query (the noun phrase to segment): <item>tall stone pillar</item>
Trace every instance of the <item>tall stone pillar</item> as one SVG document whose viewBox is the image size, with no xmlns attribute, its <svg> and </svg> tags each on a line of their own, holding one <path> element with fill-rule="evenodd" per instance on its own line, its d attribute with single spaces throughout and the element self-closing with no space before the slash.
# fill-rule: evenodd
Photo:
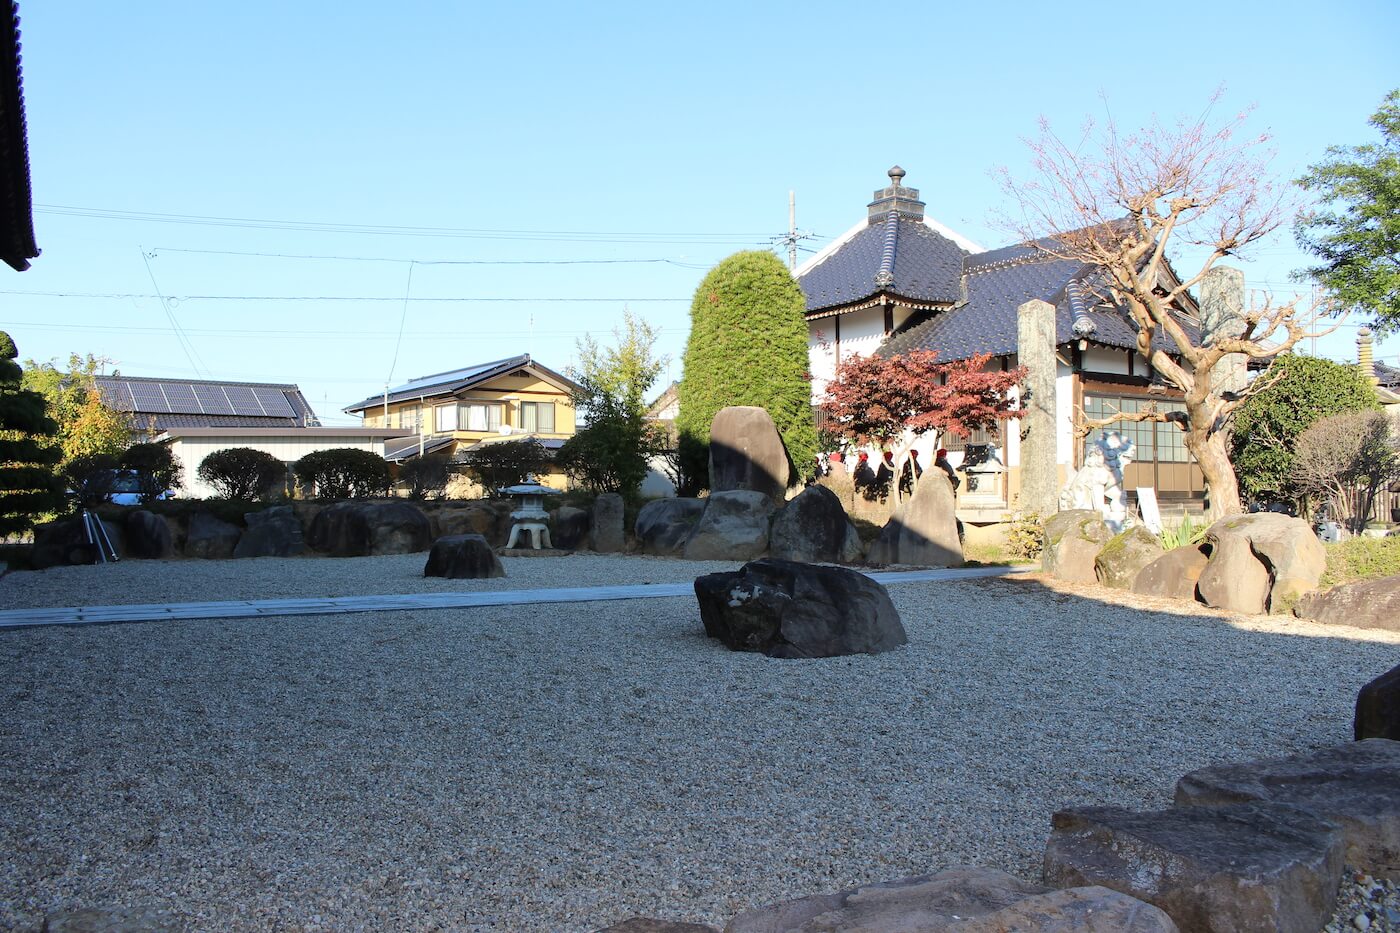
<svg viewBox="0 0 1400 933">
<path fill-rule="evenodd" d="M 1020 492 L 1018 503 L 1021 509 L 1047 516 L 1058 510 L 1057 440 L 1055 418 L 1056 405 L 1055 392 L 1057 365 L 1055 351 L 1055 307 L 1043 300 L 1033 299 L 1018 307 L 1018 362 L 1027 370 L 1021 399 Z"/>
<path fill-rule="evenodd" d="M 1211 345 L 1222 337 L 1238 337 L 1244 332 L 1244 275 L 1242 271 L 1231 267 L 1217 266 L 1207 272 L 1200 285 L 1201 338 L 1203 345 Z M 1229 354 L 1220 361 L 1212 371 L 1212 386 L 1219 392 L 1239 392 L 1247 385 L 1247 357 L 1243 354 Z"/>
</svg>

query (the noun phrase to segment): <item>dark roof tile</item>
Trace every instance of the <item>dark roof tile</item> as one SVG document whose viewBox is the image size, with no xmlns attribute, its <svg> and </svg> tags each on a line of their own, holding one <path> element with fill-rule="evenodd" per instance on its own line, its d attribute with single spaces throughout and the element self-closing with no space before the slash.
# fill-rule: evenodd
<svg viewBox="0 0 1400 933">
<path fill-rule="evenodd" d="M 961 278 L 963 260 L 968 254 L 954 242 L 926 225 L 892 211 L 882 220 L 870 224 L 799 278 L 809 312 L 855 303 L 885 291 L 919 302 L 951 304 L 962 299 Z"/>
</svg>

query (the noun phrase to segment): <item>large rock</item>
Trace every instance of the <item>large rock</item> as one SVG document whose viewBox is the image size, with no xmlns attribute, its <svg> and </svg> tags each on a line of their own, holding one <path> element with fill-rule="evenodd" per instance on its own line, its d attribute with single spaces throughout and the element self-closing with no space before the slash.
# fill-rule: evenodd
<svg viewBox="0 0 1400 933">
<path fill-rule="evenodd" d="M 440 577 L 452 579 L 480 579 L 506 576 L 504 568 L 496 554 L 484 537 L 480 535 L 457 535 L 438 538 L 433 544 L 423 572 L 425 577 Z"/>
<path fill-rule="evenodd" d="M 31 550 L 30 565 L 36 570 L 57 566 L 93 564 L 98 556 L 93 546 L 87 542 L 84 526 L 79 517 L 40 524 L 34 531 L 34 542 Z M 107 520 L 100 520 L 119 558 L 125 553 L 124 535 L 120 526 Z"/>
<path fill-rule="evenodd" d="M 622 496 L 616 493 L 605 493 L 597 496 L 592 506 L 590 530 L 593 549 L 601 553 L 617 553 L 623 551 L 625 544 L 625 504 Z"/>
<path fill-rule="evenodd" d="M 634 526 L 634 534 L 641 553 L 668 556 L 679 556 L 705 509 L 706 500 L 680 497 L 651 500 L 641 507 Z"/>
<path fill-rule="evenodd" d="M 587 550 L 590 535 L 591 515 L 588 510 L 567 506 L 560 506 L 550 512 L 551 540 L 554 548 L 565 550 Z"/>
<path fill-rule="evenodd" d="M 1159 558 L 1164 556 L 1165 552 L 1156 536 L 1140 526 L 1135 526 L 1118 534 L 1105 543 L 1095 558 L 1094 563 L 1096 577 L 1102 585 L 1115 589 L 1131 589 L 1140 571 Z"/>
<path fill-rule="evenodd" d="M 152 559 L 170 559 L 174 554 L 174 541 L 169 525 L 162 517 L 144 509 L 137 509 L 128 514 L 124 523 L 125 540 L 128 556 L 133 558 Z"/>
<path fill-rule="evenodd" d="M 1400 665 L 1364 685 L 1358 693 L 1354 717 L 1354 736 L 1356 740 L 1381 738 L 1400 741 Z"/>
<path fill-rule="evenodd" d="M 1385 878 L 1400 880 L 1400 742 L 1377 738 L 1339 746 L 1310 755 L 1232 764 L 1202 769 L 1183 776 L 1176 786 L 1176 804 L 1181 807 L 1226 804 L 1254 801 L 1292 805 L 1341 826 L 1345 836 L 1347 864 Z"/>
<path fill-rule="evenodd" d="M 1315 590 L 1326 567 L 1326 551 L 1307 521 L 1274 512 L 1261 512 L 1224 518 L 1212 525 L 1206 535 L 1207 541 L 1215 541 L 1227 534 L 1241 535 L 1248 540 L 1252 551 L 1267 568 L 1271 579 L 1270 609 L 1291 607 L 1302 594 Z"/>
<path fill-rule="evenodd" d="M 1103 887 L 1085 887 L 1054 891 L 1026 883 L 1002 871 L 978 868 L 957 868 L 933 874 L 862 886 L 833 894 L 812 896 L 746 911 L 733 918 L 724 933 L 825 933 L 839 930 L 866 933 L 1125 933 L 1172 933 L 1177 929 L 1165 912 L 1146 903 Z"/>
<path fill-rule="evenodd" d="M 759 492 L 776 501 L 781 501 L 789 481 L 789 456 L 771 416 L 764 408 L 752 406 L 731 406 L 720 410 L 712 421 L 710 437 L 710 487 L 712 492 L 747 490 Z"/>
<path fill-rule="evenodd" d="M 1133 580 L 1132 589 L 1135 594 L 1184 600 L 1195 600 L 1198 581 L 1210 558 L 1200 545 L 1187 545 L 1167 552 L 1142 568 Z"/>
<path fill-rule="evenodd" d="M 887 651 L 907 643 L 907 634 L 885 588 L 864 575 L 847 569 L 764 558 L 747 564 L 738 571 L 703 575 L 694 582 L 705 632 L 735 650 L 757 651 L 776 658 L 812 658 Z"/>
<path fill-rule="evenodd" d="M 1315 592 L 1304 595 L 1294 607 L 1294 615 L 1325 624 L 1335 624 L 1400 632 L 1400 574 L 1379 579 L 1337 586 L 1325 592 Z"/>
<path fill-rule="evenodd" d="M 1210 558 L 1197 583 L 1197 591 L 1202 602 L 1211 607 L 1234 612 L 1257 614 L 1266 613 L 1269 603 L 1270 581 L 1268 568 L 1254 554 L 1247 537 L 1226 531 L 1208 539 L 1211 550 Z"/>
<path fill-rule="evenodd" d="M 1099 512 L 1092 510 L 1065 510 L 1052 515 L 1045 521 L 1043 529 L 1042 567 L 1045 572 L 1068 582 L 1089 584 L 1096 583 L 1095 560 L 1103 545 L 1114 536 Z"/>
<path fill-rule="evenodd" d="M 1329 920 L 1342 879 L 1344 843 L 1338 826 L 1299 809 L 1279 805 L 1241 804 L 1217 807 L 1190 807 L 1142 813 L 1107 807 L 1074 808 L 1055 813 L 1044 861 L 1045 883 L 1057 886 L 1101 885 L 1154 904 L 1164 910 L 1184 933 L 1257 930 L 1284 933 L 1316 933 Z"/>
<path fill-rule="evenodd" d="M 439 510 L 436 514 L 436 522 L 433 533 L 438 537 L 472 534 L 482 535 L 494 547 L 503 547 L 508 538 L 511 523 L 509 517 L 511 506 L 507 500 L 481 500 L 476 504 Z"/>
<path fill-rule="evenodd" d="M 247 529 L 238 540 L 232 556 L 236 558 L 285 557 L 301 555 L 306 549 L 301 523 L 290 506 L 277 506 L 260 511 L 245 514 Z"/>
<path fill-rule="evenodd" d="M 900 564 L 927 567 L 958 567 L 965 561 L 957 529 L 953 488 L 942 471 L 931 470 L 920 479 L 911 497 L 900 503 L 871 547 L 867 557 L 868 562 L 875 565 Z"/>
<path fill-rule="evenodd" d="M 769 557 L 805 562 L 854 563 L 861 558 L 862 546 L 858 533 L 850 521 L 840 500 L 831 490 L 819 485 L 808 486 L 774 515 L 770 529 Z"/>
<path fill-rule="evenodd" d="M 219 519 L 208 512 L 199 511 L 191 514 L 185 540 L 184 555 L 190 558 L 213 559 L 224 559 L 232 557 L 243 531 L 237 526 Z"/>
<path fill-rule="evenodd" d="M 766 493 L 750 490 L 733 490 L 711 494 L 705 501 L 705 508 L 685 545 L 683 556 L 690 560 L 750 560 L 766 553 L 769 541 L 770 517 L 774 509 L 774 502 Z"/>
<path fill-rule="evenodd" d="M 307 543 L 316 550 L 338 557 L 412 553 L 427 550 L 431 543 L 431 526 L 426 516 L 417 508 L 404 502 L 369 502 L 348 501 L 336 503 L 315 516 L 307 534 Z"/>
</svg>

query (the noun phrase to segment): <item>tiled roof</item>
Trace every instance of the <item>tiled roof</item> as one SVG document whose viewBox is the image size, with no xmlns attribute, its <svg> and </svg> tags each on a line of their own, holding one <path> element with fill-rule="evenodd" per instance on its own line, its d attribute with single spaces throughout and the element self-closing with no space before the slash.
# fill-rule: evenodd
<svg viewBox="0 0 1400 933">
<path fill-rule="evenodd" d="M 810 312 L 855 303 L 885 291 L 920 303 L 951 304 L 962 300 L 961 276 L 965 250 L 924 223 L 891 210 L 881 219 L 872 222 L 823 260 L 803 273 L 798 280 L 806 297 L 806 311 Z"/>
<path fill-rule="evenodd" d="M 113 410 L 130 413 L 139 431 L 153 424 L 156 430 L 177 427 L 291 427 L 317 426 L 320 422 L 296 385 L 230 381 L 196 380 L 117 376 L 97 376 L 95 381 L 104 403 Z"/>
<path fill-rule="evenodd" d="M 1393 367 L 1376 361 L 1373 365 L 1375 375 L 1378 379 L 1381 386 L 1394 389 L 1400 388 L 1400 368 Z"/>
<path fill-rule="evenodd" d="M 33 228 L 31 183 L 27 143 L 27 132 L 24 106 L 18 7 L 13 1 L 0 6 L 0 73 L 0 259 L 21 272 L 30 266 L 29 260 L 39 255 Z"/>
</svg>

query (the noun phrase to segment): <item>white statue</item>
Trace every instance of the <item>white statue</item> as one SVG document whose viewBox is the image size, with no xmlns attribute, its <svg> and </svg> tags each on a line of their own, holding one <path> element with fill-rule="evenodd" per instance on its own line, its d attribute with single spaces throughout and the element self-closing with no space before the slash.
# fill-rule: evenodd
<svg viewBox="0 0 1400 933">
<path fill-rule="evenodd" d="M 1084 466 L 1073 475 L 1060 496 L 1060 509 L 1087 509 L 1099 511 L 1103 515 L 1105 523 L 1116 535 L 1130 524 L 1126 489 L 1123 484 L 1123 470 L 1132 460 L 1135 450 L 1135 444 L 1118 432 L 1112 432 L 1100 438 L 1086 453 Z"/>
</svg>

